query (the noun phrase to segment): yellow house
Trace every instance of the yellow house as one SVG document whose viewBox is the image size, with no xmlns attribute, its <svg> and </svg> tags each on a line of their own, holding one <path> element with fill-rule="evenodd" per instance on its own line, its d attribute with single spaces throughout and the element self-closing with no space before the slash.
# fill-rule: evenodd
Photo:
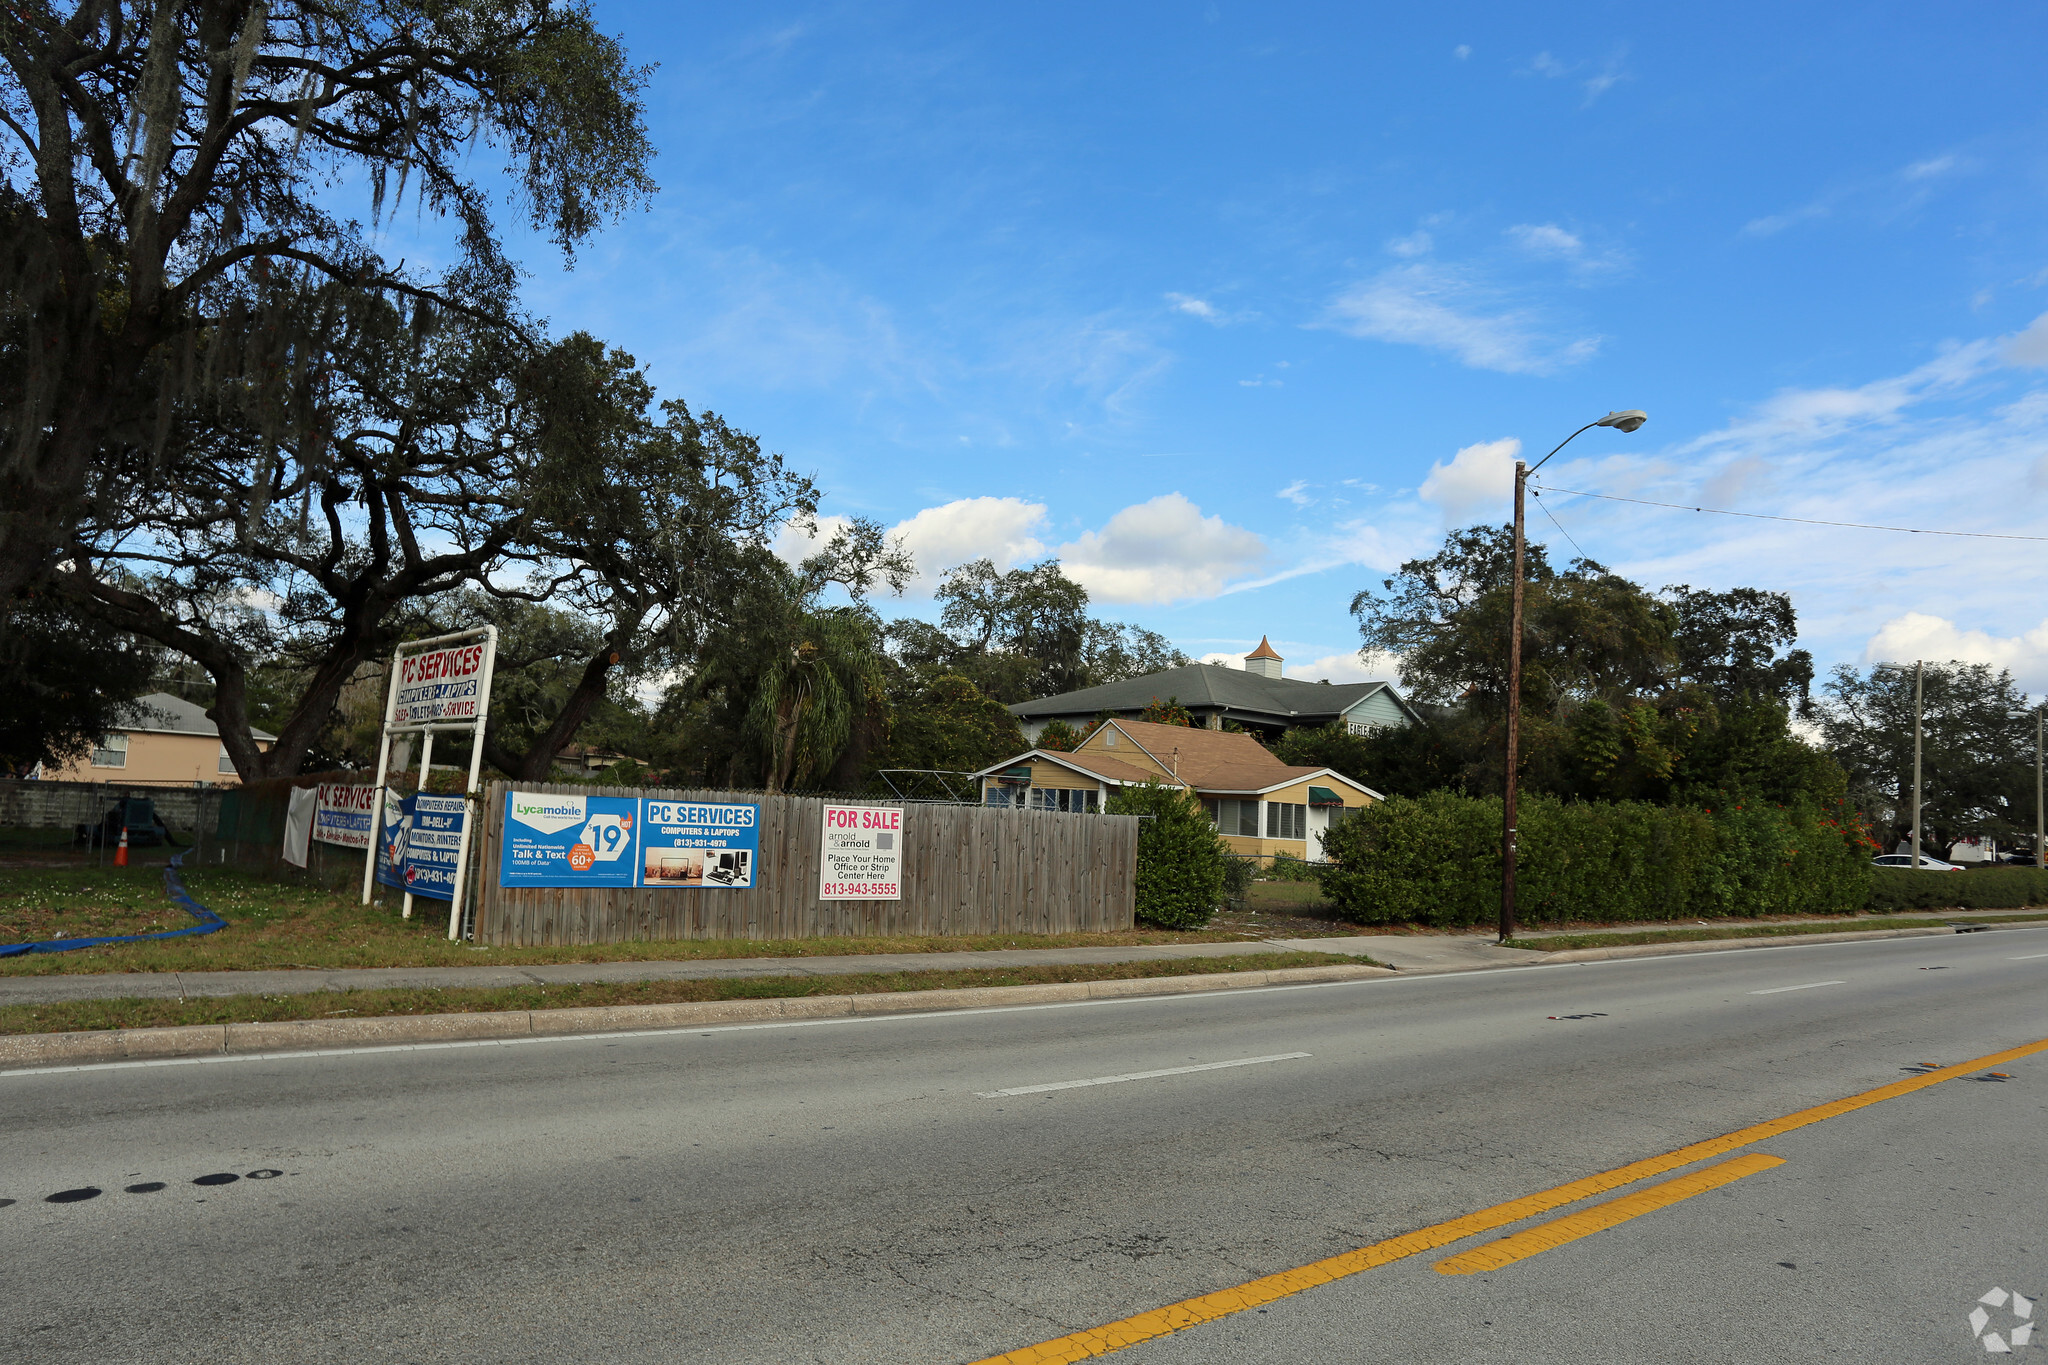
<svg viewBox="0 0 2048 1365">
<path fill-rule="evenodd" d="M 219 737 L 218 728 L 199 705 L 162 692 L 145 695 L 129 705 L 124 726 L 101 737 L 90 753 L 61 768 L 44 767 L 45 780 L 170 784 L 238 785 L 240 780 Z M 265 752 L 276 737 L 264 730 L 251 731 L 259 749 Z"/>
<path fill-rule="evenodd" d="M 1382 799 L 1382 795 L 1330 769 L 1285 765 L 1251 735 L 1118 719 L 1104 722 L 1073 752 L 1036 749 L 977 772 L 984 804 L 1076 813 L 1097 811 L 1114 788 L 1154 780 L 1179 786 L 1197 796 L 1232 852 L 1264 859 L 1281 854 L 1312 861 L 1322 859 L 1321 835 L 1350 813 Z"/>
</svg>

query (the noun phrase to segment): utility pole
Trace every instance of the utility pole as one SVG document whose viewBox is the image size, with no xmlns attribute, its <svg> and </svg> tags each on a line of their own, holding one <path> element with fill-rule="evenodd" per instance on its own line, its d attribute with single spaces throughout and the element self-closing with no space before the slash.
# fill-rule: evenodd
<svg viewBox="0 0 2048 1365">
<path fill-rule="evenodd" d="M 1911 827 L 1910 842 L 1911 868 L 1918 870 L 1921 866 L 1922 750 L 1923 661 L 1916 661 L 1914 704 L 1914 740 Z"/>
<path fill-rule="evenodd" d="M 2044 849 L 2044 819 L 2043 742 L 2043 709 L 2037 707 L 2036 766 L 2036 868 L 2048 868 L 2048 849 Z"/>
<path fill-rule="evenodd" d="M 1505 753 L 1504 823 L 1502 865 L 1502 897 L 1498 930 L 1499 943 L 1510 942 L 1516 929 L 1517 822 L 1519 723 L 1521 700 L 1521 648 L 1523 628 L 1525 539 L 1524 528 L 1526 483 L 1529 471 L 1525 461 L 1515 462 L 1510 642 Z"/>
<path fill-rule="evenodd" d="M 1525 495 L 1528 477 L 1579 434 L 1598 426 L 1633 433 L 1648 420 L 1643 410 L 1615 411 L 1575 431 L 1533 466 L 1517 460 L 1514 479 L 1513 542 L 1505 768 L 1501 903 L 1498 928 L 1499 942 L 1506 943 L 1513 938 L 1516 925 L 1517 824 L 1521 655 L 1523 627 L 1525 543 Z"/>
</svg>

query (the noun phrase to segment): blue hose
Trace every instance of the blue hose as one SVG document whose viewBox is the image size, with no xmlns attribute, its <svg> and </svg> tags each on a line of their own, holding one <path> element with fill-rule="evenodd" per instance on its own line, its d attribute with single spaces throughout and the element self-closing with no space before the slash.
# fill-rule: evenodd
<svg viewBox="0 0 2048 1365">
<path fill-rule="evenodd" d="M 167 939 L 208 934 L 227 927 L 227 922 L 210 909 L 190 896 L 178 875 L 179 865 L 186 854 L 182 852 L 172 858 L 164 871 L 164 882 L 170 897 L 199 922 L 184 928 L 148 934 L 86 938 L 58 939 L 0 946 L 0 959 L 34 953 L 61 952 L 101 945 Z"/>
</svg>

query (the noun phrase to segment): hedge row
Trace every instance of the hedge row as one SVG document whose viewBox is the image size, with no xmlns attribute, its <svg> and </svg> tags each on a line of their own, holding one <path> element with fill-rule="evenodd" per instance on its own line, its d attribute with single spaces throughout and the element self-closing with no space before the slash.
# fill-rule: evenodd
<svg viewBox="0 0 2048 1365">
<path fill-rule="evenodd" d="M 1743 804 L 1719 810 L 1654 806 L 1646 803 L 1572 803 L 1525 797 L 1519 815 L 1518 910 L 1522 922 L 1623 922 L 1777 914 L 1842 914 L 1861 910 L 1869 893 L 1871 845 L 1857 823 L 1812 809 Z M 1414 798 L 1391 798 L 1345 821 L 1324 843 L 1335 862 L 1319 871 L 1324 894 L 1347 920 L 1369 924 L 1408 922 L 1448 927 L 1491 923 L 1499 912 L 1502 801 L 1437 792 Z"/>
<path fill-rule="evenodd" d="M 1899 869 L 1874 869 L 1867 905 L 1873 913 L 1925 909 L 1990 909 L 2023 908 L 2048 905 L 2048 871 L 2024 867 L 2003 867 L 1971 870 L 1961 873 Z"/>
</svg>

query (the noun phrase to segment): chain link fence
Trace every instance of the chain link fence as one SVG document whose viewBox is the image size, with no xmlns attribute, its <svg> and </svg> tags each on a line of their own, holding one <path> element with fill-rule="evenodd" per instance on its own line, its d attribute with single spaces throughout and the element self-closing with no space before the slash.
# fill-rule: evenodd
<svg viewBox="0 0 2048 1365">
<path fill-rule="evenodd" d="M 110 864 L 117 854 L 122 830 L 127 830 L 131 860 L 144 850 L 176 851 L 201 848 L 214 841 L 222 801 L 230 789 L 180 784 L 0 780 L 0 854 L 85 866 Z"/>
</svg>

